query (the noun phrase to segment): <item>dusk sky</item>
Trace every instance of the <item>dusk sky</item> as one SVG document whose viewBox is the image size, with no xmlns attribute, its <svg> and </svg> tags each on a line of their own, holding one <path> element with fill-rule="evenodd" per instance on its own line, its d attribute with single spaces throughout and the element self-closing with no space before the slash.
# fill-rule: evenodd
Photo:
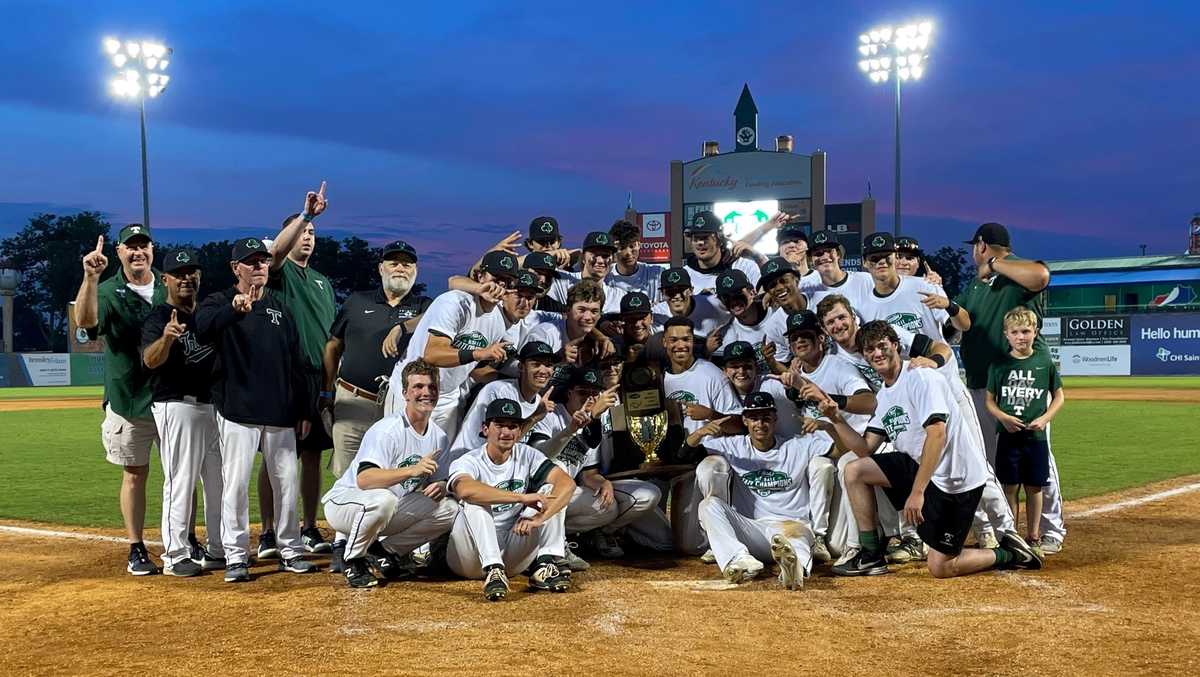
<svg viewBox="0 0 1200 677">
<path fill-rule="evenodd" d="M 927 73 L 904 92 L 904 227 L 929 248 L 966 239 L 981 221 L 997 220 L 1013 227 L 1017 253 L 1050 258 L 1135 254 L 1142 243 L 1154 254 L 1185 250 L 1187 222 L 1200 208 L 1200 5 L 1194 2 L 845 2 L 830 10 L 825 3 L 600 3 L 190 2 L 0 2 L 9 20 L 0 89 L 0 236 L 10 235 L 38 211 L 102 210 L 116 224 L 142 220 L 136 104 L 111 98 L 102 37 L 157 38 L 174 48 L 167 93 L 148 103 L 152 224 L 163 241 L 274 234 L 282 217 L 299 210 L 304 192 L 326 179 L 331 207 L 318 223 L 323 234 L 357 234 L 374 242 L 401 236 L 419 248 L 423 278 L 434 290 L 487 246 L 539 214 L 557 215 L 571 245 L 620 216 L 629 190 L 640 211 L 668 208 L 668 161 L 694 159 L 704 138 L 733 148 L 732 110 L 744 81 L 758 103 L 760 139 L 793 133 L 798 152 L 827 151 L 830 202 L 858 201 L 871 182 L 882 228 L 891 228 L 893 140 L 892 89 L 871 83 L 858 69 L 857 35 L 882 23 L 929 17 L 936 24 Z"/>
</svg>

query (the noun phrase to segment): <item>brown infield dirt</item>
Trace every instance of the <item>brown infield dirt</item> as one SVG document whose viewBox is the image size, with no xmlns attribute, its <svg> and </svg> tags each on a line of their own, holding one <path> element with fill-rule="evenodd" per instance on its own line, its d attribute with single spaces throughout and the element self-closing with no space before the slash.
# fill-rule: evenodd
<svg viewBox="0 0 1200 677">
<path fill-rule="evenodd" d="M 358 591 L 326 572 L 304 576 L 275 572 L 271 566 L 255 566 L 253 582 L 236 586 L 223 583 L 219 571 L 194 579 L 128 576 L 124 571 L 124 544 L 0 534 L 0 624 L 9 640 L 5 674 L 294 674 L 688 674 L 1195 674 L 1200 673 L 1200 522 L 1200 492 L 1193 491 L 1106 513 L 1069 519 L 1090 508 L 1200 481 L 1196 476 L 1068 505 L 1068 547 L 1038 572 L 990 572 L 952 580 L 934 580 L 920 564 L 895 567 L 889 576 L 856 579 L 834 578 L 821 566 L 802 592 L 783 591 L 773 576 L 735 588 L 722 582 L 716 568 L 692 559 L 599 564 L 577 576 L 568 594 L 526 593 L 523 577 L 515 577 L 508 601 L 484 602 L 479 581 L 420 581 Z"/>
</svg>

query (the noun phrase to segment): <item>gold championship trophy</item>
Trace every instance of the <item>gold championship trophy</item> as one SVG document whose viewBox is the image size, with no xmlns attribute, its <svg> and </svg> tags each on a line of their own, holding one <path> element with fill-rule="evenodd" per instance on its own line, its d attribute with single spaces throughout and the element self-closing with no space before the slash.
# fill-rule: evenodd
<svg viewBox="0 0 1200 677">
<path fill-rule="evenodd" d="M 608 477 L 615 479 L 625 477 L 673 475 L 691 470 L 693 466 L 684 464 L 669 464 L 660 457 L 661 445 L 668 435 L 670 424 L 660 372 L 652 366 L 634 363 L 626 365 L 622 375 L 620 391 L 625 429 L 634 446 L 641 451 L 642 461 L 639 465 L 630 456 L 633 449 L 627 449 L 623 459 L 614 459 L 614 469 L 619 471 L 610 473 Z M 636 469 L 621 470 L 636 464 Z M 621 427 L 614 420 L 614 429 Z"/>
</svg>

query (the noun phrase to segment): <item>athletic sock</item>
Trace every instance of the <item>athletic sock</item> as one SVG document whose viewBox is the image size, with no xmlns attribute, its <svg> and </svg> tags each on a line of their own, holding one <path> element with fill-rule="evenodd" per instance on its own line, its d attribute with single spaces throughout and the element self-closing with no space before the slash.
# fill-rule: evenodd
<svg viewBox="0 0 1200 677">
<path fill-rule="evenodd" d="M 1003 568 L 1013 561 L 1013 555 L 1009 551 L 1002 548 L 996 548 L 991 550 L 995 555 L 996 559 L 995 566 L 997 568 Z"/>
<path fill-rule="evenodd" d="M 878 553 L 882 548 L 879 537 L 876 531 L 873 530 L 869 531 L 860 531 L 859 536 L 860 546 L 864 552 L 874 553 Z"/>
</svg>

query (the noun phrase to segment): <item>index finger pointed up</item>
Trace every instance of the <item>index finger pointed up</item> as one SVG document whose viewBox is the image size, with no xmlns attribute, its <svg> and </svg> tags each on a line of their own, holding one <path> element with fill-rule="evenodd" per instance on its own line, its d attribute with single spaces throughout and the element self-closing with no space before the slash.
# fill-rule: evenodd
<svg viewBox="0 0 1200 677">
<path fill-rule="evenodd" d="M 177 309 L 172 309 L 170 319 L 171 323 L 178 323 Z"/>
<path fill-rule="evenodd" d="M 326 181 L 322 180 L 317 194 L 321 199 L 325 199 L 326 185 Z"/>
<path fill-rule="evenodd" d="M 97 241 L 96 247 L 94 251 L 98 254 L 102 253 L 105 239 L 103 234 L 98 236 Z"/>
</svg>

